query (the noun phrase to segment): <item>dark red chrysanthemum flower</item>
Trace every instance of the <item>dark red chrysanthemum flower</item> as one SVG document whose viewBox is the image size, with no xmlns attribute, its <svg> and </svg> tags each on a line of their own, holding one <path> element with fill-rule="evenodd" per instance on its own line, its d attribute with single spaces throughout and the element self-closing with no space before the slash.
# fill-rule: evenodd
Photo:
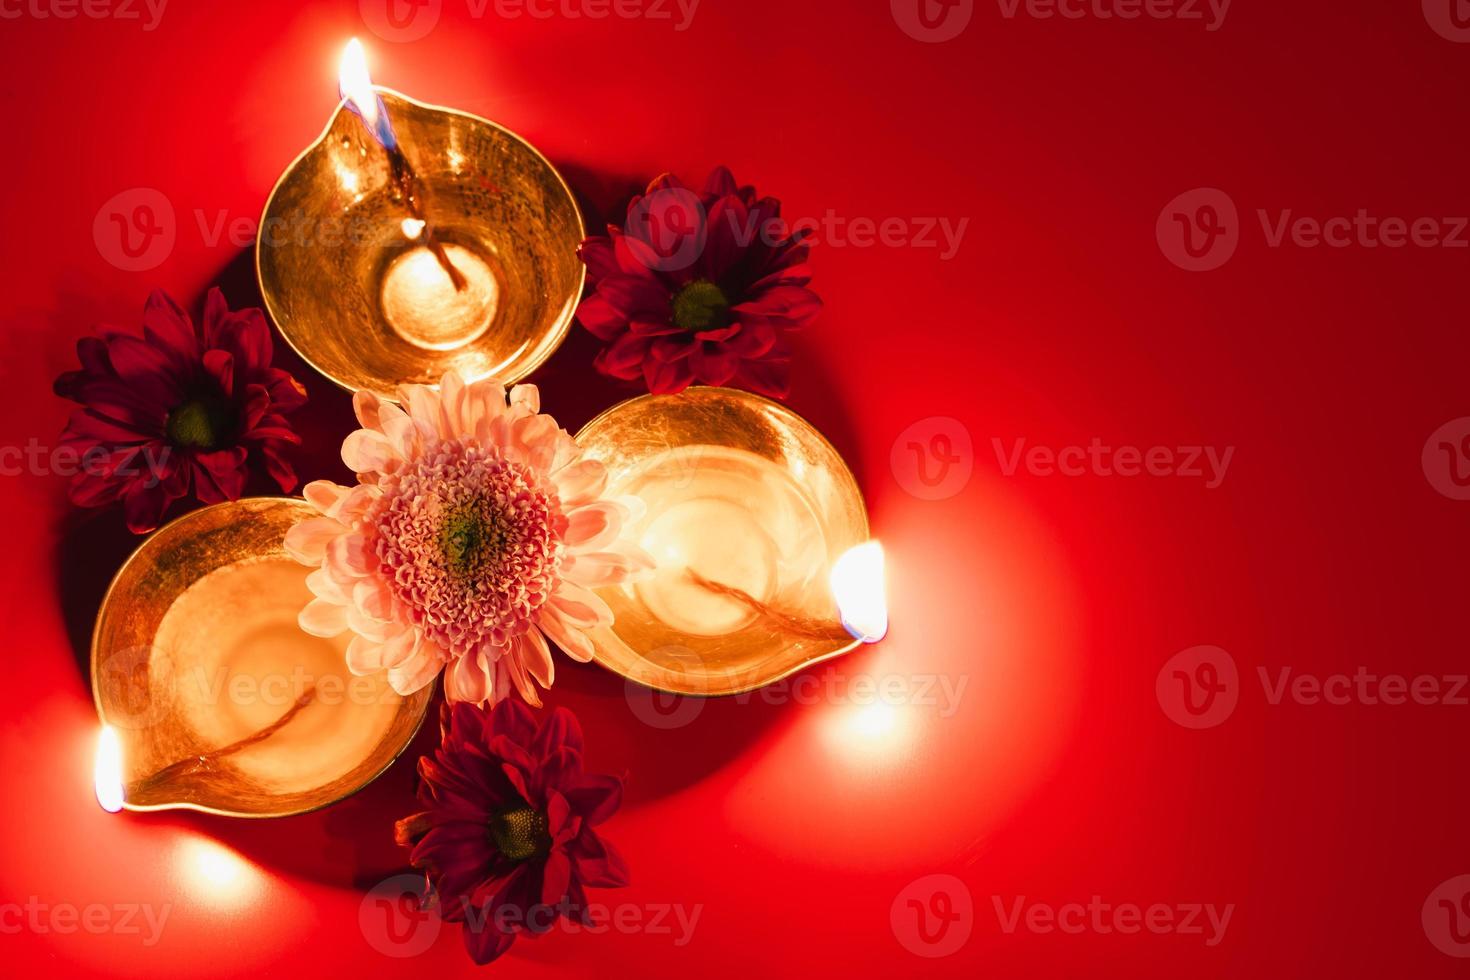
<svg viewBox="0 0 1470 980">
<path fill-rule="evenodd" d="M 251 458 L 258 459 L 283 491 L 293 491 L 298 478 L 282 454 L 285 445 L 301 442 L 283 417 L 306 402 L 306 391 L 285 371 L 272 367 L 273 349 L 269 326 L 259 308 L 231 312 L 219 290 L 213 288 L 207 296 L 202 329 L 163 291 L 153 291 L 145 306 L 141 335 L 104 325 L 100 337 L 83 337 L 76 346 L 82 369 L 62 374 L 54 384 L 55 393 L 84 406 L 71 415 L 61 441 L 79 454 L 81 464 L 68 489 L 73 504 L 86 507 L 103 506 L 122 499 L 127 525 L 136 534 L 156 529 L 168 504 L 191 493 L 204 504 L 241 497 Z"/>
<path fill-rule="evenodd" d="M 778 398 L 789 393 L 790 349 L 784 333 L 812 322 L 822 303 L 811 289 L 806 236 L 789 228 L 781 217 L 779 200 L 757 197 L 753 186 L 738 186 L 729 170 L 720 166 L 710 176 L 701 195 L 696 195 L 671 176 L 660 177 L 629 205 L 625 228 L 609 225 L 607 237 L 589 237 L 578 249 L 594 291 L 581 302 L 577 318 L 592 334 L 609 343 L 594 362 L 601 372 L 625 380 L 642 379 L 652 393 L 673 393 L 695 383 L 738 386 Z"/>
<path fill-rule="evenodd" d="M 523 930 L 534 936 L 549 930 L 559 915 L 589 923 L 585 887 L 619 887 L 627 884 L 626 868 L 620 856 L 593 829 L 611 816 L 621 804 L 622 784 L 618 778 L 582 772 L 582 731 L 573 713 L 558 707 L 539 726 L 530 708 L 509 697 L 487 711 L 468 701 L 443 705 L 441 747 L 419 762 L 419 802 L 427 808 L 398 822 L 395 835 L 402 846 L 412 846 L 411 862 L 427 873 L 443 920 L 462 922 L 465 945 L 475 962 L 485 964 L 505 952 Z"/>
</svg>

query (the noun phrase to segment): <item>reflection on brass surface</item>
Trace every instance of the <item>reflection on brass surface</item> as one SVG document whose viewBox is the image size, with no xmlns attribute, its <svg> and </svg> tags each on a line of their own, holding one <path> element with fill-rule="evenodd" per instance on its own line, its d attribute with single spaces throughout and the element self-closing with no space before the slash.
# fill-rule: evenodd
<svg viewBox="0 0 1470 980">
<path fill-rule="evenodd" d="M 565 338 L 582 289 L 584 269 L 575 252 L 585 232 L 569 187 L 549 162 L 521 138 L 486 120 L 457 111 L 426 105 L 379 87 L 402 149 L 424 187 L 426 214 L 437 237 L 470 284 L 458 293 L 424 247 L 391 175 L 387 154 L 350 110 L 340 106 L 323 136 L 286 170 L 266 204 L 257 247 L 257 273 L 267 309 L 287 341 L 313 367 L 343 387 L 393 397 L 399 383 L 435 383 L 451 368 L 473 381 L 492 376 L 511 384 L 541 364 Z"/>
<path fill-rule="evenodd" d="M 406 748 L 421 723 L 432 695 L 432 685 L 404 699 L 391 690 L 383 677 L 353 678 L 342 660 L 347 638 L 324 641 L 299 630 L 295 618 L 310 596 L 304 582 L 308 570 L 287 556 L 281 544 L 289 527 L 316 512 L 299 498 L 249 498 L 197 510 L 162 528 L 145 542 L 117 574 L 99 613 L 93 639 L 91 668 L 94 697 L 103 723 L 114 727 L 122 744 L 124 807 L 135 810 L 186 808 L 245 817 L 285 816 L 318 808 L 352 794 L 377 776 Z M 267 738 L 201 766 L 177 764 L 251 737 L 281 719 L 299 699 L 308 702 Z"/>
<path fill-rule="evenodd" d="M 576 439 L 590 457 L 602 459 L 610 469 L 609 493 L 640 497 L 649 509 L 630 532 L 660 563 L 652 579 L 597 591 L 616 613 L 614 626 L 592 632 L 596 661 L 618 673 L 655 689 L 693 695 L 726 695 L 756 688 L 857 646 L 852 639 L 796 635 L 738 601 L 698 585 L 699 575 L 747 593 L 787 615 L 842 628 L 827 579 L 833 562 L 849 548 L 868 539 L 867 513 L 858 486 L 836 450 L 808 423 L 783 406 L 755 395 L 726 388 L 693 387 L 678 395 L 644 396 L 616 405 L 583 427 Z"/>
</svg>

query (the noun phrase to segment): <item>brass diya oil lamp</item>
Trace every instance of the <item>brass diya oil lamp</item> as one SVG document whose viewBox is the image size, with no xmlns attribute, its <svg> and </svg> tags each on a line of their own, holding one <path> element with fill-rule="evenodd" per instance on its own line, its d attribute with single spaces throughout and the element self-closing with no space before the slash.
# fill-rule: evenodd
<svg viewBox="0 0 1470 980">
<path fill-rule="evenodd" d="M 108 809 L 152 810 L 182 808 L 243 817 L 286 816 L 318 808 L 352 794 L 385 770 L 407 746 L 425 717 L 433 686 L 403 698 L 382 677 L 352 677 L 344 659 L 346 640 L 319 639 L 298 629 L 297 614 L 310 597 L 303 568 L 282 547 L 286 532 L 297 521 L 316 512 L 302 499 L 248 498 L 193 511 L 154 533 L 124 565 L 109 588 L 95 626 L 91 657 L 92 688 L 103 725 L 95 777 L 99 802 Z"/>
<path fill-rule="evenodd" d="M 344 52 L 338 81 L 343 99 L 323 133 L 283 174 L 266 204 L 257 248 L 257 273 L 267 309 L 288 343 L 315 369 L 349 390 L 367 389 L 390 399 L 402 383 L 431 384 L 455 368 L 470 382 L 492 376 L 511 384 L 544 362 L 565 337 L 583 288 L 584 269 L 575 252 L 584 235 L 581 216 L 565 180 L 537 150 L 512 132 L 475 115 L 422 103 L 371 83 L 362 47 L 355 39 Z"/>
<path fill-rule="evenodd" d="M 615 612 L 615 624 L 592 634 L 598 663 L 651 688 L 688 695 L 727 695 L 761 687 L 815 663 L 881 639 L 888 630 L 882 548 L 869 538 L 867 515 L 859 487 L 838 453 L 814 427 L 785 407 L 755 395 L 727 388 L 693 387 L 677 395 L 645 396 L 621 403 L 592 420 L 576 437 L 587 456 L 601 459 L 610 470 L 609 493 L 640 499 L 646 511 L 631 534 L 654 558 L 658 567 L 646 580 L 597 591 Z"/>
</svg>

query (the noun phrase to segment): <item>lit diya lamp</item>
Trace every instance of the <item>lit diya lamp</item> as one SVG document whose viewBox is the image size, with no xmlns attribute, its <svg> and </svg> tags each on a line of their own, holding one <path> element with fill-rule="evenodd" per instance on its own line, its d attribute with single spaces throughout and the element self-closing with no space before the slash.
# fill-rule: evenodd
<svg viewBox="0 0 1470 980">
<path fill-rule="evenodd" d="M 511 384 L 541 364 L 566 337 L 585 273 L 575 251 L 584 234 L 580 213 L 564 180 L 542 155 L 518 136 L 480 117 L 422 103 L 372 84 L 362 46 L 354 39 L 343 54 L 339 71 L 340 104 L 322 136 L 284 172 L 266 204 L 257 247 L 257 271 L 266 306 L 288 343 L 317 370 L 349 390 L 367 389 L 390 399 L 401 383 L 433 383 L 453 368 L 470 382 L 492 376 Z"/>
<path fill-rule="evenodd" d="M 299 630 L 297 614 L 310 597 L 305 570 L 283 548 L 286 530 L 315 511 L 303 499 L 249 498 L 193 511 L 154 533 L 120 569 L 100 609 L 92 643 L 91 682 L 102 725 L 96 757 L 95 783 L 99 803 L 109 811 L 185 808 L 236 816 L 283 816 L 315 809 L 354 793 L 382 772 L 406 748 L 425 716 L 433 686 L 403 698 L 382 677 L 351 676 L 345 664 L 345 641 L 313 637 Z"/>
<path fill-rule="evenodd" d="M 586 425 L 576 438 L 588 456 L 603 460 L 610 472 L 609 494 L 637 497 L 646 513 L 629 532 L 659 563 L 654 573 L 642 581 L 597 591 L 615 612 L 614 626 L 592 632 L 598 662 L 629 678 L 658 689 L 682 694 L 724 695 L 760 687 L 814 663 L 881 639 L 887 632 L 883 550 L 869 535 L 865 506 L 855 480 L 835 449 L 808 423 L 785 407 L 758 396 L 728 388 L 694 387 L 678 395 L 641 397 L 616 405 Z"/>
</svg>

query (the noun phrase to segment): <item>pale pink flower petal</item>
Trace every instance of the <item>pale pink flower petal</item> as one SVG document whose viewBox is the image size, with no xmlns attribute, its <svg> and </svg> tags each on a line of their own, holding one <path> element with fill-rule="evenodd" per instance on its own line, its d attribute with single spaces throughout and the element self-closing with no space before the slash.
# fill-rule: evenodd
<svg viewBox="0 0 1470 980">
<path fill-rule="evenodd" d="M 606 487 L 608 479 L 608 473 L 603 461 L 589 459 L 576 462 L 557 471 L 552 478 L 556 486 L 563 508 L 570 510 L 592 502 L 598 499 Z"/>
<path fill-rule="evenodd" d="M 564 580 L 546 604 L 557 612 L 574 628 L 587 629 L 610 625 L 613 621 L 612 612 L 605 602 L 589 590 Z"/>
<path fill-rule="evenodd" d="M 304 520 L 290 528 L 284 538 L 283 547 L 292 558 L 304 564 L 319 564 L 325 557 L 328 545 L 347 530 L 338 522 L 330 518 L 324 517 Z"/>
<path fill-rule="evenodd" d="M 380 431 L 373 429 L 360 429 L 350 434 L 344 442 L 341 455 L 343 462 L 356 473 L 389 472 L 403 459 L 389 439 Z"/>
<path fill-rule="evenodd" d="M 336 604 L 324 599 L 316 598 L 304 607 L 298 618 L 299 624 L 304 631 L 315 636 L 327 638 L 338 636 L 349 628 L 346 607 Z"/>
<path fill-rule="evenodd" d="M 594 656 L 594 647 L 591 640 L 584 632 L 575 628 L 555 610 L 548 606 L 543 608 L 538 620 L 539 627 L 572 659 L 581 662 L 589 662 Z"/>
</svg>

